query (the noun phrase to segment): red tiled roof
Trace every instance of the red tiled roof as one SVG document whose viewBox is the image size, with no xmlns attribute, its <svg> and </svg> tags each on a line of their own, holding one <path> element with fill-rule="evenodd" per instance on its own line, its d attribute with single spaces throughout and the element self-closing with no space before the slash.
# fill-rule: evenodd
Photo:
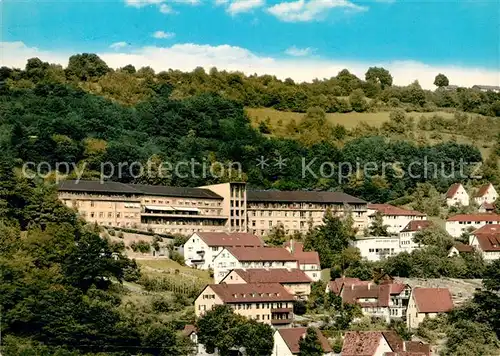
<svg viewBox="0 0 500 356">
<path fill-rule="evenodd" d="M 385 352 L 383 356 L 427 356 L 431 354 L 428 354 L 420 352 L 419 352 L 399 351 L 397 352 Z"/>
<path fill-rule="evenodd" d="M 461 243 L 455 243 L 454 246 L 459 252 L 473 252 L 473 247 L 469 245 Z"/>
<path fill-rule="evenodd" d="M 426 356 L 430 355 L 431 351 L 431 349 L 430 345 L 419 341 L 405 341 L 405 349 L 407 352 L 414 353 L 422 354 Z"/>
<path fill-rule="evenodd" d="M 358 285 L 366 285 L 372 282 L 368 281 L 362 281 L 357 278 L 341 277 L 340 278 L 336 278 L 335 280 L 329 282 L 328 285 L 329 291 L 337 295 L 339 295 L 341 291 L 343 286 Z"/>
<path fill-rule="evenodd" d="M 297 260 L 301 264 L 311 264 L 320 265 L 320 261 L 318 252 L 314 251 L 303 251 L 303 242 L 297 242 L 292 240 L 285 242 L 285 246 L 292 254 Z"/>
<path fill-rule="evenodd" d="M 197 331 L 197 330 L 195 326 L 190 324 L 186 324 L 188 325 L 185 325 L 183 331 L 182 330 L 183 335 L 188 336 L 192 334 L 192 333 Z"/>
<path fill-rule="evenodd" d="M 413 293 L 413 297 L 415 301 L 417 308 L 418 312 L 423 313 L 432 313 L 447 312 L 453 309 L 453 303 L 450 291 L 446 288 L 414 288 Z"/>
<path fill-rule="evenodd" d="M 446 194 L 446 198 L 453 198 L 454 194 L 455 195 L 462 184 L 460 183 L 453 183 L 449 188 Z"/>
<path fill-rule="evenodd" d="M 277 330 L 285 342 L 289 349 L 292 354 L 296 354 L 300 352 L 299 343 L 301 339 L 307 332 L 307 328 L 303 327 L 296 328 L 282 328 Z M 332 348 L 330 346 L 328 341 L 325 337 L 321 332 L 321 331 L 316 328 L 315 329 L 324 352 L 327 353 L 332 352 Z"/>
<path fill-rule="evenodd" d="M 479 213 L 477 214 L 459 214 L 451 217 L 447 219 L 447 222 L 458 221 L 478 221 L 491 222 L 495 221 L 496 222 L 500 222 L 500 215 L 489 213 Z"/>
<path fill-rule="evenodd" d="M 389 283 L 390 289 L 390 294 L 393 295 L 397 295 L 404 291 L 407 286 L 406 284 L 400 283 L 391 283 L 390 285 Z"/>
<path fill-rule="evenodd" d="M 489 189 L 492 185 L 491 183 L 488 183 L 480 187 L 478 191 L 475 196 L 478 197 L 482 197 L 487 193 Z"/>
<path fill-rule="evenodd" d="M 412 220 L 405 226 L 401 232 L 410 232 L 419 231 L 427 228 L 433 225 L 433 222 L 429 220 Z"/>
<path fill-rule="evenodd" d="M 294 296 L 286 291 L 283 286 L 277 283 L 249 283 L 247 284 L 211 284 L 207 286 L 213 290 L 223 301 L 225 303 L 259 302 L 275 302 L 284 301 L 282 302 L 295 301 Z"/>
<path fill-rule="evenodd" d="M 194 233 L 201 238 L 208 246 L 222 246 L 226 247 L 237 246 L 244 246 L 248 247 L 257 246 L 263 246 L 263 243 L 259 237 L 252 234 L 246 233 L 237 233 L 215 232 L 199 232 Z"/>
<path fill-rule="evenodd" d="M 237 269 L 233 270 L 247 283 L 311 283 L 311 280 L 301 269 L 247 269 Z"/>
<path fill-rule="evenodd" d="M 382 285 L 378 285 L 370 284 L 368 285 L 353 285 L 344 288 L 342 294 L 342 298 L 344 303 L 358 304 L 364 307 L 389 307 L 390 293 L 391 288 L 389 284 Z M 363 298 L 376 299 L 376 302 L 360 302 L 357 300 Z"/>
<path fill-rule="evenodd" d="M 478 234 L 474 234 L 481 248 L 481 250 L 487 252 L 500 251 L 500 234 L 491 234 L 482 233 Z"/>
<path fill-rule="evenodd" d="M 384 215 L 389 215 L 410 216 L 426 216 L 426 214 L 413 210 L 409 210 L 397 207 L 387 204 L 368 204 L 368 209 L 375 210 L 383 214 Z"/>
<path fill-rule="evenodd" d="M 374 356 L 382 338 L 384 337 L 392 351 L 402 351 L 403 349 L 404 342 L 396 332 L 392 331 L 350 331 L 345 334 L 341 356 Z"/>
<path fill-rule="evenodd" d="M 478 229 L 473 232 L 474 235 L 483 234 L 500 234 L 500 224 L 487 224 Z"/>
<path fill-rule="evenodd" d="M 297 259 L 291 255 L 287 249 L 280 247 L 227 247 L 227 250 L 240 261 L 297 261 Z"/>
</svg>

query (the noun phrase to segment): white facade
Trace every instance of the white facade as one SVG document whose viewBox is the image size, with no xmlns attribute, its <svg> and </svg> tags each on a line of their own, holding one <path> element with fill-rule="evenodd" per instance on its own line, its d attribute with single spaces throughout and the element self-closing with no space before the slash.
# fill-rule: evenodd
<svg viewBox="0 0 500 356">
<path fill-rule="evenodd" d="M 369 204 L 368 209 L 369 225 L 371 225 L 375 218 L 375 213 L 380 212 L 382 216 L 383 225 L 387 226 L 387 232 L 394 235 L 399 233 L 410 221 L 417 220 L 427 220 L 427 216 L 421 212 L 410 210 L 408 210 L 386 204 Z"/>
<path fill-rule="evenodd" d="M 462 184 L 458 184 L 457 187 L 453 187 L 449 188 L 454 190 L 448 194 L 447 195 L 446 202 L 448 206 L 468 206 L 470 198 L 469 195 L 465 189 Z"/>
<path fill-rule="evenodd" d="M 298 264 L 297 261 L 240 261 L 227 249 L 223 249 L 215 258 L 213 264 L 214 268 L 214 281 L 218 284 L 231 270 L 236 269 L 269 268 L 289 268 L 291 269 L 298 268 Z"/>
<path fill-rule="evenodd" d="M 486 262 L 490 262 L 495 260 L 500 259 L 500 245 L 497 245 L 496 248 L 492 248 L 491 250 L 485 251 L 481 246 L 478 240 L 478 237 L 473 234 L 469 237 L 469 244 L 475 248 L 476 250 L 480 252 L 483 258 Z M 497 238 L 497 242 L 499 242 L 500 238 Z"/>
<path fill-rule="evenodd" d="M 213 260 L 218 253 L 222 250 L 222 247 L 209 247 L 195 232 L 188 240 L 184 245 L 183 250 L 185 262 L 186 266 L 197 266 L 197 268 L 206 270 L 213 267 Z"/>
<path fill-rule="evenodd" d="M 400 247 L 399 238 L 395 237 L 368 237 L 364 238 L 359 238 L 352 242 L 352 246 L 359 249 L 362 257 L 370 261 L 378 261 L 387 257 L 395 255 L 400 253 Z"/>
<path fill-rule="evenodd" d="M 293 353 L 290 349 L 278 330 L 276 330 L 274 334 L 274 342 L 273 351 L 271 355 L 274 356 L 294 356 L 298 355 L 297 353 Z M 326 352 L 328 353 L 323 353 L 323 356 L 331 356 L 336 355 L 332 352 Z"/>
<path fill-rule="evenodd" d="M 453 237 L 459 237 L 465 232 L 478 229 L 488 224 L 499 223 L 500 221 L 500 217 L 498 217 L 494 214 L 483 214 L 486 215 L 482 217 L 473 215 L 469 218 L 463 217 L 459 219 L 455 219 L 451 218 L 446 222 L 446 231 Z"/>
<path fill-rule="evenodd" d="M 474 199 L 476 204 L 480 205 L 483 203 L 494 203 L 497 198 L 498 198 L 498 194 L 495 189 L 491 183 L 490 183 L 486 186 L 482 187 L 479 191 L 480 195 L 475 197 Z"/>
<path fill-rule="evenodd" d="M 399 233 L 400 252 L 406 252 L 410 253 L 415 250 L 420 248 L 422 246 L 419 244 L 414 242 L 414 238 L 417 232 L 418 231 L 405 231 Z"/>
<path fill-rule="evenodd" d="M 314 282 L 316 282 L 320 280 L 321 276 L 321 270 L 320 265 L 314 264 L 310 264 L 304 263 L 306 264 L 299 263 L 299 268 Z"/>
</svg>

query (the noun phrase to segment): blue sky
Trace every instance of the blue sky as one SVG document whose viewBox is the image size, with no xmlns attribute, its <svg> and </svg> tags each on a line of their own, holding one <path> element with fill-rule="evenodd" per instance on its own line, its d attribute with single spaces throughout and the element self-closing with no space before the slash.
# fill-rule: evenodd
<svg viewBox="0 0 500 356">
<path fill-rule="evenodd" d="M 343 0 L 126 0 L 101 1 L 93 0 L 69 1 L 2 0 L 2 41 L 9 44 L 22 43 L 23 48 L 19 56 L 35 53 L 43 54 L 52 60 L 76 52 L 97 52 L 119 65 L 125 56 L 133 63 L 162 67 L 161 61 L 166 59 L 170 66 L 178 66 L 175 61 L 164 58 L 166 54 L 185 55 L 187 49 L 190 56 L 189 64 L 196 66 L 196 56 L 200 57 L 200 66 L 212 65 L 226 66 L 230 69 L 238 69 L 238 61 L 242 62 L 240 70 L 258 72 L 280 67 L 279 63 L 286 63 L 292 71 L 295 66 L 310 68 L 308 76 L 323 75 L 312 64 L 328 67 L 350 65 L 355 73 L 358 67 L 402 62 L 416 70 L 416 66 L 479 71 L 487 76 L 482 80 L 498 84 L 498 72 L 500 65 L 499 0 L 373 0 L 369 1 Z M 1 53 L 0 61 L 16 66 L 12 54 Z M 307 79 L 307 75 L 301 71 L 298 79 Z M 187 63 L 178 63 L 182 70 Z"/>
</svg>

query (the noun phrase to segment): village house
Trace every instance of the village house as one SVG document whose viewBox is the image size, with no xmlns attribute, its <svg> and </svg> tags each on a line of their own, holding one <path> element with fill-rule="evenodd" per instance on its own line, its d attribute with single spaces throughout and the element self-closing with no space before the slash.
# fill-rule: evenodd
<svg viewBox="0 0 500 356">
<path fill-rule="evenodd" d="M 292 256 L 288 250 L 281 247 L 226 247 L 214 258 L 214 277 L 215 283 L 219 283 L 232 269 L 249 269 L 256 268 L 260 269 L 267 268 L 271 269 L 278 268 L 285 268 L 294 269 L 298 268 L 298 264 L 296 258 Z"/>
<path fill-rule="evenodd" d="M 318 252 L 314 251 L 303 251 L 303 243 L 299 242 L 295 242 L 293 239 L 285 244 L 285 248 L 290 251 L 293 257 L 297 259 L 300 269 L 305 272 L 308 277 L 313 281 L 319 281 L 321 277 L 321 271 L 320 260 Z"/>
<path fill-rule="evenodd" d="M 226 247 L 254 247 L 263 246 L 263 243 L 259 237 L 248 233 L 207 232 L 197 232 L 192 234 L 190 238 L 186 242 L 183 247 L 184 258 L 187 266 L 193 266 L 197 268 L 206 270 L 213 267 L 214 258 Z"/>
<path fill-rule="evenodd" d="M 464 232 L 468 232 L 472 230 L 476 230 L 486 225 L 491 224 L 500 224 L 500 215 L 496 214 L 486 213 L 480 214 L 459 214 L 451 217 L 447 219 L 446 224 L 446 230 L 451 236 L 456 238 L 461 236 Z"/>
<path fill-rule="evenodd" d="M 494 213 L 495 211 L 495 207 L 493 203 L 491 203 L 483 202 L 478 209 L 478 212 L 481 213 Z"/>
<path fill-rule="evenodd" d="M 484 203 L 490 203 L 490 204 L 494 203 L 497 198 L 498 198 L 498 194 L 495 189 L 493 185 L 490 183 L 488 183 L 480 187 L 474 198 L 475 203 L 479 206 L 483 204 Z"/>
<path fill-rule="evenodd" d="M 405 284 L 395 283 L 379 284 L 370 283 L 362 285 L 358 284 L 343 285 L 340 295 L 344 303 L 357 304 L 361 307 L 363 314 L 372 317 L 377 317 L 383 319 L 387 324 L 392 319 L 402 319 L 406 316 L 406 312 L 411 292 L 411 287 Z"/>
<path fill-rule="evenodd" d="M 407 327 L 411 329 L 416 329 L 425 318 L 435 318 L 440 313 L 445 313 L 451 311 L 453 308 L 453 303 L 450 291 L 446 288 L 419 288 L 417 287 L 412 290 L 406 314 Z"/>
<path fill-rule="evenodd" d="M 461 183 L 455 183 L 450 186 L 446 194 L 446 202 L 447 206 L 469 206 L 469 199 L 470 199 L 469 195 Z"/>
<path fill-rule="evenodd" d="M 457 256 L 464 253 L 470 253 L 474 252 L 474 248 L 470 245 L 457 242 L 449 249 L 448 253 L 448 257 L 452 257 Z"/>
<path fill-rule="evenodd" d="M 489 262 L 500 258 L 500 224 L 490 224 L 484 226 L 481 228 L 474 231 L 469 237 L 469 245 L 473 247 L 476 250 L 480 252 L 486 262 Z"/>
<path fill-rule="evenodd" d="M 433 225 L 432 221 L 428 220 L 414 220 L 416 221 L 411 221 L 401 230 L 399 234 L 399 238 L 400 252 L 406 252 L 411 253 L 412 251 L 421 247 L 420 244 L 414 242 L 414 238 L 417 233 L 432 226 Z"/>
<path fill-rule="evenodd" d="M 372 224 L 374 220 L 376 214 L 378 211 L 382 215 L 383 225 L 388 226 L 387 231 L 391 234 L 398 234 L 410 221 L 415 220 L 427 220 L 426 214 L 413 210 L 409 210 L 397 207 L 387 204 L 368 204 L 368 216 L 370 220 L 369 223 Z"/>
<path fill-rule="evenodd" d="M 345 335 L 340 356 L 399 356 L 430 356 L 431 351 L 430 345 L 415 341 L 405 341 L 394 331 L 348 331 Z"/>
<path fill-rule="evenodd" d="M 293 310 L 293 303 L 296 299 L 292 294 L 288 293 L 284 287 L 277 283 L 225 284 L 211 284 L 206 286 L 198 296 L 195 301 L 195 316 L 200 317 L 217 305 L 230 305 L 234 312 L 250 319 L 269 324 L 275 327 L 286 327 L 290 326 L 294 319 Z"/>
<path fill-rule="evenodd" d="M 340 296 L 341 292 L 342 291 L 344 287 L 348 287 L 352 285 L 367 285 L 373 282 L 369 281 L 361 281 L 361 280 L 357 278 L 345 277 L 340 277 L 328 282 L 327 286 L 326 287 L 326 293 L 333 293 L 338 296 Z"/>
<path fill-rule="evenodd" d="M 359 249 L 361 256 L 369 261 L 379 261 L 383 259 L 400 253 L 400 245 L 398 237 L 388 236 L 390 237 L 382 236 L 371 236 L 367 237 L 359 237 L 355 240 L 350 243 L 352 246 Z"/>
<path fill-rule="evenodd" d="M 300 351 L 299 344 L 301 339 L 305 337 L 307 330 L 305 327 L 299 327 L 295 328 L 281 328 L 275 331 L 274 336 L 274 344 L 272 356 L 289 356 L 298 355 Z M 329 342 L 319 329 L 315 328 L 319 341 L 323 350 L 323 356 L 333 356 L 334 354 Z"/>
<path fill-rule="evenodd" d="M 280 283 L 289 293 L 294 295 L 298 299 L 305 300 L 310 294 L 312 281 L 302 270 L 298 269 L 234 269 L 219 282 L 222 283 L 232 284 L 243 283 Z"/>
</svg>

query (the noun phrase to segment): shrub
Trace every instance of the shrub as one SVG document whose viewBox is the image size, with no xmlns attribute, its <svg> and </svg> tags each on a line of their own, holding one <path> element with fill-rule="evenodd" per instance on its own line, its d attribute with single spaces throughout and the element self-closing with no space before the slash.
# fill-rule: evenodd
<svg viewBox="0 0 500 356">
<path fill-rule="evenodd" d="M 115 230 L 111 229 L 109 231 L 108 229 L 108 234 L 111 236 L 115 236 Z"/>
<path fill-rule="evenodd" d="M 131 249 L 135 252 L 146 253 L 150 252 L 151 248 L 151 246 L 148 242 L 141 240 L 137 242 L 134 242 L 130 245 Z"/>
<path fill-rule="evenodd" d="M 176 251 L 172 251 L 170 254 L 170 259 L 180 264 L 181 265 L 185 265 L 185 261 L 183 256 L 178 252 Z"/>
<path fill-rule="evenodd" d="M 121 239 L 125 238 L 124 237 L 124 233 L 121 231 L 120 230 L 117 234 L 117 237 Z"/>
<path fill-rule="evenodd" d="M 306 304 L 301 300 L 295 300 L 293 304 L 293 310 L 294 314 L 299 315 L 303 315 L 306 313 L 307 309 Z"/>
</svg>

